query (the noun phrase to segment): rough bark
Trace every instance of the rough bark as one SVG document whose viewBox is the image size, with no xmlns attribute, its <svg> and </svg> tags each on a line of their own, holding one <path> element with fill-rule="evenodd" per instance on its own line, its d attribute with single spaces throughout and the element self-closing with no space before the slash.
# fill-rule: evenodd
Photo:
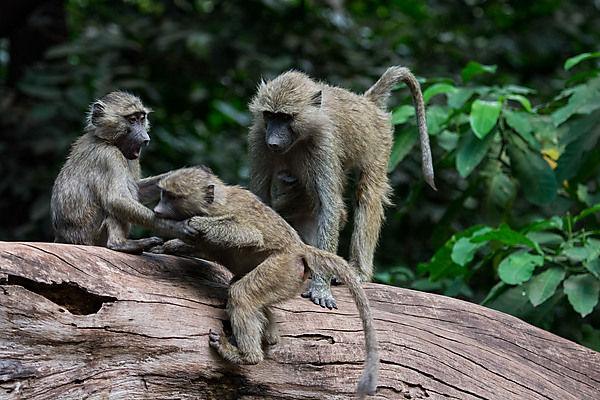
<svg viewBox="0 0 600 400">
<path fill-rule="evenodd" d="M 44 243 L 20 243 L 0 242 L 0 399 L 352 399 L 364 359 L 363 338 L 359 316 L 345 287 L 333 288 L 340 310 L 327 311 L 299 297 L 275 307 L 282 335 L 281 343 L 268 348 L 266 360 L 256 366 L 238 366 L 225 363 L 208 345 L 208 328 L 222 329 L 226 315 L 224 308 L 229 272 L 216 265 L 192 259 L 153 254 L 129 255 L 102 248 Z M 600 399 L 600 354 L 534 327 L 506 314 L 451 298 L 376 284 L 363 284 L 372 304 L 381 350 L 381 372 L 376 399 L 420 398 L 497 399 Z"/>
</svg>

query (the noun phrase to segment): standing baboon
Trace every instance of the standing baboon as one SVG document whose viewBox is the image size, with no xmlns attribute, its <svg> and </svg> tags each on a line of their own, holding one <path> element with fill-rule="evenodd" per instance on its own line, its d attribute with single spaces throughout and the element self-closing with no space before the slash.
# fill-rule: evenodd
<svg viewBox="0 0 600 400">
<path fill-rule="evenodd" d="M 155 188 L 160 176 L 140 180 L 140 169 L 139 158 L 142 147 L 148 144 L 150 139 L 147 133 L 149 126 L 147 115 L 151 110 L 143 105 L 140 99 L 126 92 L 116 91 L 93 103 L 88 114 L 86 132 L 73 145 L 69 156 L 54 184 L 51 200 L 51 214 L 56 242 L 103 246 L 116 250 L 128 252 L 140 252 L 163 242 L 160 238 L 155 237 L 133 240 L 126 239 L 132 224 L 142 225 L 173 237 L 194 234 L 194 230 L 183 222 L 167 221 L 156 217 L 152 211 L 140 203 L 159 197 L 159 192 Z"/>
<path fill-rule="evenodd" d="M 242 364 L 255 364 L 263 360 L 262 343 L 275 344 L 279 339 L 278 328 L 269 307 L 292 297 L 298 293 L 311 270 L 337 275 L 346 282 L 356 302 L 363 324 L 365 334 L 367 354 L 363 373 L 359 381 L 358 390 L 359 394 L 374 393 L 377 382 L 379 360 L 375 330 L 369 304 L 364 291 L 344 259 L 335 255 L 304 244 L 294 229 L 281 217 L 249 191 L 236 186 L 227 186 L 207 169 L 202 167 L 176 170 L 158 182 L 161 190 L 161 200 L 154 210 L 158 216 L 179 220 L 192 217 L 189 224 L 199 232 L 197 238 L 183 241 L 175 239 L 167 242 L 152 251 L 176 254 L 190 254 L 218 262 L 231 270 L 235 277 L 229 289 L 227 308 L 233 332 L 233 338 L 237 346 L 232 344 L 215 331 L 209 331 L 209 344 L 216 349 L 221 356 L 232 362 Z"/>
<path fill-rule="evenodd" d="M 415 106 L 422 153 L 422 165 L 426 181 L 434 188 L 433 169 L 422 94 L 418 82 L 407 68 L 391 66 L 368 91 L 360 95 L 313 80 L 303 73 L 292 71 L 284 73 L 268 83 L 262 82 L 249 106 L 254 120 L 249 133 L 250 174 L 251 188 L 260 198 L 279 212 L 299 233 L 305 242 L 333 253 L 337 252 L 340 224 L 346 215 L 343 194 L 349 172 L 357 168 L 359 175 L 355 196 L 354 226 L 350 250 L 350 264 L 355 267 L 359 278 L 365 281 L 372 279 L 374 251 L 384 215 L 383 206 L 389 203 L 390 187 L 387 176 L 387 169 L 393 138 L 393 126 L 385 104 L 392 88 L 400 81 L 408 84 Z M 337 307 L 330 290 L 330 276 L 313 276 L 310 290 L 302 295 L 311 298 L 316 303 L 330 308 Z"/>
</svg>

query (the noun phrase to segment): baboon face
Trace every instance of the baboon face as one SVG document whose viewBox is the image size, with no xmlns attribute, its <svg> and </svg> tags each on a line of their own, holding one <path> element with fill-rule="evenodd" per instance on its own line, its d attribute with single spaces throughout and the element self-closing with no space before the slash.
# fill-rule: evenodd
<svg viewBox="0 0 600 400">
<path fill-rule="evenodd" d="M 215 185 L 219 184 L 218 178 L 206 167 L 192 167 L 174 171 L 160 181 L 158 185 L 161 190 L 161 197 L 159 202 L 154 209 L 156 216 L 160 218 L 164 218 L 176 220 L 184 220 L 193 216 L 201 216 L 208 215 L 215 199 Z"/>
<path fill-rule="evenodd" d="M 139 158 L 141 153 L 141 148 L 150 142 L 150 138 L 147 132 L 149 129 L 149 123 L 147 119 L 147 114 L 152 111 L 143 105 L 140 99 L 133 95 L 125 92 L 116 91 L 108 94 L 93 104 L 88 119 L 89 123 L 88 128 L 93 130 L 95 136 L 108 141 L 112 143 L 119 148 L 126 159 L 131 160 Z"/>
<path fill-rule="evenodd" d="M 146 146 L 151 141 L 146 129 L 146 113 L 142 111 L 137 111 L 125 117 L 126 134 L 122 136 L 121 143 L 116 143 L 125 157 L 131 161 L 140 157 L 142 146 Z"/>
<path fill-rule="evenodd" d="M 263 114 L 263 118 L 265 122 L 265 139 L 268 146 L 271 151 L 282 154 L 288 151 L 295 141 L 297 136 L 295 134 L 292 128 L 293 116 L 285 113 L 276 113 L 265 111 Z"/>
</svg>

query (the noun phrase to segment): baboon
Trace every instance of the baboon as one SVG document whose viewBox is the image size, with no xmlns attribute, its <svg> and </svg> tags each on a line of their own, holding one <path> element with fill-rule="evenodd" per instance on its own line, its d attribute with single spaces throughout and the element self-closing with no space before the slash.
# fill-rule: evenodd
<svg viewBox="0 0 600 400">
<path fill-rule="evenodd" d="M 172 237 L 192 235 L 196 232 L 186 223 L 165 220 L 156 217 L 152 210 L 141 204 L 159 196 L 156 184 L 161 176 L 148 178 L 140 181 L 140 169 L 139 158 L 143 147 L 149 143 L 147 114 L 152 111 L 143 105 L 138 97 L 122 91 L 114 91 L 92 104 L 88 114 L 85 132 L 73 145 L 69 155 L 54 184 L 51 199 L 51 214 L 55 237 L 55 242 L 103 246 L 120 251 L 137 253 L 162 243 L 162 239 L 155 237 L 133 240 L 126 239 L 132 224 L 141 225 Z"/>
<path fill-rule="evenodd" d="M 175 171 L 160 180 L 161 200 L 154 209 L 157 216 L 178 220 L 189 218 L 189 224 L 199 232 L 197 239 L 181 241 L 175 238 L 150 251 L 162 253 L 193 255 L 218 262 L 229 269 L 235 276 L 229 290 L 226 308 L 229 316 L 236 346 L 211 329 L 209 333 L 209 343 L 225 359 L 238 364 L 256 364 L 264 359 L 262 343 L 275 344 L 279 341 L 278 328 L 269 306 L 296 296 L 311 270 L 337 275 L 345 281 L 354 298 L 362 320 L 366 344 L 366 359 L 363 373 L 359 381 L 358 390 L 359 394 L 374 393 L 376 388 L 379 364 L 378 348 L 373 319 L 365 292 L 343 258 L 303 243 L 296 231 L 281 217 L 249 191 L 238 186 L 227 186 L 207 168 L 193 167 Z"/>
<path fill-rule="evenodd" d="M 406 83 L 412 95 L 415 107 L 422 154 L 422 166 L 426 181 L 435 189 L 433 168 L 422 93 L 415 77 L 407 68 L 394 66 L 389 68 L 373 86 L 361 95 L 311 79 L 306 74 L 295 71 L 285 72 L 268 83 L 262 82 L 248 107 L 253 115 L 253 122 L 248 135 L 250 163 L 250 189 L 282 215 L 298 232 L 306 243 L 333 253 L 337 252 L 339 231 L 346 214 L 343 196 L 349 173 L 358 169 L 358 180 L 354 198 L 354 225 L 350 247 L 349 260 L 361 280 L 370 281 L 373 273 L 373 256 L 384 215 L 384 205 L 389 205 L 390 186 L 388 181 L 387 170 L 393 139 L 391 116 L 386 110 L 386 102 L 393 87 L 400 81 Z M 330 275 L 313 276 L 309 291 L 302 294 L 321 306 L 331 308 L 337 306 L 330 289 Z"/>
</svg>

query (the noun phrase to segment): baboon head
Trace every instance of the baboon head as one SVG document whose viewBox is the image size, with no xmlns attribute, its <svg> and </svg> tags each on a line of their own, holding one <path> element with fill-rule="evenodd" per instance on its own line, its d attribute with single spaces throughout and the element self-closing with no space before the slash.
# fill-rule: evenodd
<svg viewBox="0 0 600 400">
<path fill-rule="evenodd" d="M 132 94 L 120 91 L 115 91 L 108 94 L 101 99 L 93 103 L 89 112 L 87 130 L 92 132 L 97 137 L 115 145 L 120 149 L 126 159 L 133 160 L 139 158 L 142 146 L 146 146 L 150 141 L 148 131 L 150 126 L 147 117 L 151 110 L 143 105 L 140 99 Z"/>
<path fill-rule="evenodd" d="M 296 71 L 289 71 L 266 83 L 263 81 L 259 86 L 256 94 L 249 106 L 250 110 L 254 116 L 254 129 L 264 130 L 266 144 L 271 151 L 275 153 L 284 154 L 293 147 L 296 142 L 308 138 L 312 134 L 318 134 L 324 119 L 328 119 L 326 115 L 321 112 L 322 92 L 320 84 L 314 81 L 304 74 Z"/>
<path fill-rule="evenodd" d="M 154 209 L 155 214 L 160 218 L 166 218 L 176 220 L 183 220 L 195 216 L 208 215 L 211 208 L 215 202 L 216 191 L 215 187 L 223 187 L 223 183 L 216 177 L 208 167 L 201 166 L 180 169 L 172 172 L 162 179 L 158 184 L 161 191 L 161 196 L 159 202 Z"/>
</svg>

